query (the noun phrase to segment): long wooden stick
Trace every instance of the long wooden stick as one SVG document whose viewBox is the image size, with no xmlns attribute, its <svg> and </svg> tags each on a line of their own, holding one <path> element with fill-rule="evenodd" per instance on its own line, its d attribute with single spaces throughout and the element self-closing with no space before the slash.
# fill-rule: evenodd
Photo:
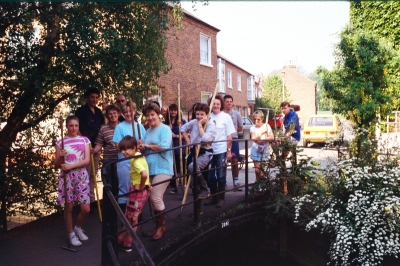
<svg viewBox="0 0 400 266">
<path fill-rule="evenodd" d="M 172 151 L 173 155 L 173 164 L 175 178 L 177 176 L 177 172 L 175 158 L 175 150 Z M 167 110 L 168 116 L 169 126 L 171 126 L 171 131 L 172 129 L 172 124 L 171 117 L 170 113 L 169 106 L 167 106 Z M 174 148 L 174 142 L 172 137 L 172 148 Z M 172 182 L 176 182 L 176 179 L 172 181 Z"/>
<path fill-rule="evenodd" d="M 98 209 L 99 217 L 100 222 L 102 222 L 102 215 L 100 203 L 99 198 L 99 194 L 97 185 L 97 181 L 96 176 L 97 176 L 95 171 L 94 158 L 93 154 L 90 155 L 91 159 L 91 167 L 93 178 L 94 186 L 96 194 L 97 204 Z M 90 142 L 90 150 L 92 150 L 92 145 Z"/>
<path fill-rule="evenodd" d="M 206 129 L 210 115 L 211 115 L 213 105 L 216 95 L 218 91 L 219 83 L 217 82 L 210 104 L 209 108 L 210 110 L 208 115 L 207 116 L 207 122 L 203 127 L 205 131 Z M 189 175 L 188 182 L 188 184 L 185 190 L 184 195 L 182 202 L 182 204 L 183 206 L 186 202 L 189 188 L 191 180 L 191 175 Z M 199 145 L 196 145 L 195 157 L 191 157 L 194 159 L 192 160 L 196 160 L 198 156 L 200 149 L 201 144 L 197 144 Z M 184 206 L 181 207 L 181 213 L 184 207 Z M 194 169 L 194 171 L 197 171 L 197 169 Z"/>
<path fill-rule="evenodd" d="M 102 102 L 105 103 L 105 97 L 104 90 L 101 91 L 102 98 Z M 105 119 L 105 124 L 108 124 L 108 119 L 106 114 L 104 112 L 104 115 L 103 115 Z"/>
<path fill-rule="evenodd" d="M 179 133 L 178 131 L 179 141 L 179 145 L 181 148 L 182 144 L 182 137 L 180 133 L 181 125 L 182 121 L 181 112 L 180 93 L 180 83 L 178 83 L 178 112 L 177 116 L 178 122 L 177 120 L 178 125 Z M 180 168 L 180 173 L 183 174 L 183 163 L 182 148 L 179 149 Z"/>
<path fill-rule="evenodd" d="M 66 223 L 67 243 L 67 247 L 61 247 L 61 248 L 75 252 L 76 252 L 76 250 L 71 248 L 70 240 L 69 231 L 70 218 L 68 214 L 67 201 L 68 194 L 67 191 L 67 174 L 65 171 L 61 170 L 63 174 L 64 184 L 63 183 L 64 189 L 64 218 Z M 64 150 L 64 136 L 63 125 L 64 121 L 62 117 L 60 115 L 59 122 L 59 123 L 61 131 L 61 149 Z M 62 164 L 66 163 L 65 162 L 65 158 L 66 157 L 62 156 Z"/>
<path fill-rule="evenodd" d="M 131 99 L 129 99 L 130 108 L 132 123 L 132 135 L 136 140 L 135 134 L 134 119 L 133 104 L 133 100 Z"/>
</svg>

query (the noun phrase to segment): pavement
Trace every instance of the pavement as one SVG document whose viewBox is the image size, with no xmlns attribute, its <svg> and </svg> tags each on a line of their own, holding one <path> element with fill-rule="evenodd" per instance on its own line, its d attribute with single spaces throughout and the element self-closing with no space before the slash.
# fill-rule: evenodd
<svg viewBox="0 0 400 266">
<path fill-rule="evenodd" d="M 66 234 L 66 230 L 62 214 L 54 214 L 15 228 L 5 233 L 0 233 L 0 265 L 18 265 L 22 266 L 27 265 L 33 266 L 38 265 L 57 265 L 61 266 L 66 265 L 101 265 L 101 240 L 102 224 L 99 220 L 97 208 L 89 215 L 83 226 L 84 229 L 89 238 L 87 241 L 83 241 L 83 245 L 79 247 L 73 247 L 77 252 L 71 252 L 60 247 L 67 246 Z M 161 252 L 162 248 L 178 241 L 184 237 L 187 233 L 193 229 L 194 220 L 188 216 L 193 212 L 192 205 L 188 205 L 181 213 L 180 208 L 172 211 L 167 214 L 166 223 L 167 230 L 163 238 L 158 241 L 154 241 L 149 238 L 143 236 L 141 232 L 150 231 L 154 226 L 154 222 L 150 221 L 142 226 L 138 227 L 138 235 L 150 255 L 153 256 Z M 244 188 L 242 192 L 227 192 L 224 206 L 220 209 L 215 208 L 215 206 L 208 206 L 204 207 L 204 214 L 200 216 L 200 223 L 212 220 L 231 209 L 243 203 L 245 197 Z M 178 194 L 173 195 L 169 193 L 170 189 L 167 189 L 164 198 L 167 209 L 172 209 L 181 205 L 182 197 L 182 191 L 178 191 Z M 117 254 L 121 265 L 130 265 L 138 259 L 138 252 L 134 250 L 129 253 L 121 251 Z M 249 183 L 254 182 L 255 178 L 253 164 L 249 162 Z M 233 188 L 232 176 L 230 168 L 228 168 L 227 179 L 228 190 Z M 143 219 L 151 218 L 147 202 L 143 212 Z M 244 184 L 245 172 L 243 167 L 239 172 L 239 183 Z M 75 222 L 80 209 L 76 208 L 74 211 L 74 220 Z M 244 143 L 240 143 L 241 154 L 245 155 L 244 148 Z M 188 203 L 192 200 L 190 193 L 188 197 Z"/>
</svg>

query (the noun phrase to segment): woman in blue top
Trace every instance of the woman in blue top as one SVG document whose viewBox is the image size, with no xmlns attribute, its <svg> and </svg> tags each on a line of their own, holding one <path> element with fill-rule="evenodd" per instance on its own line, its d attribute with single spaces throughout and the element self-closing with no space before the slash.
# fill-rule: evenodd
<svg viewBox="0 0 400 266">
<path fill-rule="evenodd" d="M 184 139 L 179 131 L 179 127 L 187 123 L 182 117 L 182 113 L 179 120 L 178 113 L 178 106 L 175 104 L 171 104 L 168 108 L 164 123 L 165 125 L 169 126 L 172 132 L 173 147 L 176 147 L 183 145 L 186 145 L 186 140 Z M 185 165 L 184 161 L 186 156 L 186 148 L 181 149 L 175 149 L 174 151 L 174 155 L 175 175 L 176 177 L 181 175 L 180 169 L 181 165 L 181 157 L 182 159 L 182 169 Z M 176 180 L 172 180 L 170 186 L 172 189 L 169 194 L 176 194 L 177 192 Z M 181 145 L 180 145 L 179 141 L 179 137 L 183 138 L 182 139 Z M 180 155 L 180 150 L 182 151 L 182 158 Z"/>
<path fill-rule="evenodd" d="M 119 148 L 118 144 L 126 135 L 133 136 L 132 122 L 134 118 L 134 113 L 136 112 L 135 105 L 133 105 L 134 110 L 132 111 L 128 105 L 124 105 L 121 107 L 121 111 L 125 118 L 125 120 L 117 125 L 114 130 L 113 141 L 115 144 L 118 151 L 118 159 L 125 158 Z M 117 163 L 117 170 L 119 191 L 118 193 L 119 195 L 123 194 L 128 193 L 131 185 L 130 172 L 130 160 L 125 160 Z M 139 138 L 138 128 L 140 128 L 140 132 L 141 138 L 145 137 L 146 132 L 143 126 L 134 121 L 135 137 L 138 142 Z M 118 198 L 118 203 L 121 209 L 124 210 L 126 209 L 126 204 L 128 200 L 129 196 L 127 196 Z"/>
<path fill-rule="evenodd" d="M 170 128 L 162 123 L 159 116 L 161 112 L 159 106 L 152 102 L 148 102 L 143 106 L 142 111 L 145 116 L 149 126 L 144 139 L 139 141 L 138 149 L 145 155 L 149 168 L 150 182 L 153 184 L 171 179 L 173 175 L 173 154 L 171 150 L 165 151 L 163 150 L 172 148 L 172 132 Z M 152 236 L 154 240 L 161 239 L 166 230 L 165 225 L 165 214 L 161 214 L 165 209 L 163 198 L 166 188 L 168 187 L 169 181 L 154 186 L 150 194 L 150 204 L 156 215 L 160 214 L 156 219 L 156 229 L 146 235 Z"/>
</svg>

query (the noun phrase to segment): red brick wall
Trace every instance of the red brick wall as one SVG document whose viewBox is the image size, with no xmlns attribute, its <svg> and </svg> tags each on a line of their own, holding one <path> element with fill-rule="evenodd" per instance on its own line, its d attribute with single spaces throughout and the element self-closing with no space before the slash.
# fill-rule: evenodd
<svg viewBox="0 0 400 266">
<path fill-rule="evenodd" d="M 242 110 L 241 114 L 243 117 L 244 113 L 244 108 L 248 108 L 247 93 L 247 79 L 250 74 L 251 76 L 251 74 L 247 72 L 226 60 L 225 63 L 225 85 L 226 83 L 225 89 L 225 93 L 231 95 L 235 101 L 233 101 L 236 111 L 238 106 L 240 106 Z M 231 70 L 232 72 L 232 88 L 228 88 L 228 71 Z M 239 73 L 241 76 L 241 91 L 238 91 L 237 81 L 237 77 Z"/>
<path fill-rule="evenodd" d="M 168 39 L 168 44 L 166 53 L 166 57 L 170 66 L 172 68 L 167 75 L 162 75 L 159 81 L 162 89 L 162 105 L 166 106 L 172 103 L 177 103 L 178 95 L 178 83 L 180 84 L 181 100 L 182 110 L 186 111 L 190 109 L 194 103 L 201 101 L 201 91 L 213 93 L 217 80 L 217 55 L 216 38 L 218 30 L 196 20 L 187 15 L 182 22 L 182 28 L 178 30 L 174 28 L 169 31 L 167 35 Z M 200 64 L 200 33 L 204 34 L 211 37 L 211 57 L 212 67 L 206 66 Z M 184 114 L 184 119 L 188 116 Z"/>
<path fill-rule="evenodd" d="M 285 87 L 289 90 L 290 95 L 289 96 L 291 104 L 295 104 L 300 105 L 301 110 L 297 113 L 302 123 L 304 123 L 309 116 L 315 114 L 316 107 L 315 104 L 315 82 L 297 72 L 296 68 L 293 66 L 287 66 L 281 71 L 285 71 L 284 76 Z M 283 76 L 282 72 L 277 74 L 281 77 Z"/>
</svg>

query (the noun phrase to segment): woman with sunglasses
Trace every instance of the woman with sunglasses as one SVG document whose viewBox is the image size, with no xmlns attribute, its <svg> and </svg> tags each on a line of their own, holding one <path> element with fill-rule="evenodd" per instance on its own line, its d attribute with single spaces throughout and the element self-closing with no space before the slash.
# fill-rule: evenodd
<svg viewBox="0 0 400 266">
<path fill-rule="evenodd" d="M 264 114 L 261 110 L 257 110 L 252 114 L 253 122 L 256 124 L 250 128 L 250 134 L 252 141 L 253 139 L 253 144 L 251 148 L 251 152 L 250 157 L 253 161 L 255 169 L 256 177 L 256 181 L 264 177 L 263 173 L 261 170 L 261 161 L 265 161 L 269 158 L 270 147 L 269 142 L 274 141 L 274 135 L 272 130 L 270 126 L 263 122 L 264 118 Z"/>
</svg>

